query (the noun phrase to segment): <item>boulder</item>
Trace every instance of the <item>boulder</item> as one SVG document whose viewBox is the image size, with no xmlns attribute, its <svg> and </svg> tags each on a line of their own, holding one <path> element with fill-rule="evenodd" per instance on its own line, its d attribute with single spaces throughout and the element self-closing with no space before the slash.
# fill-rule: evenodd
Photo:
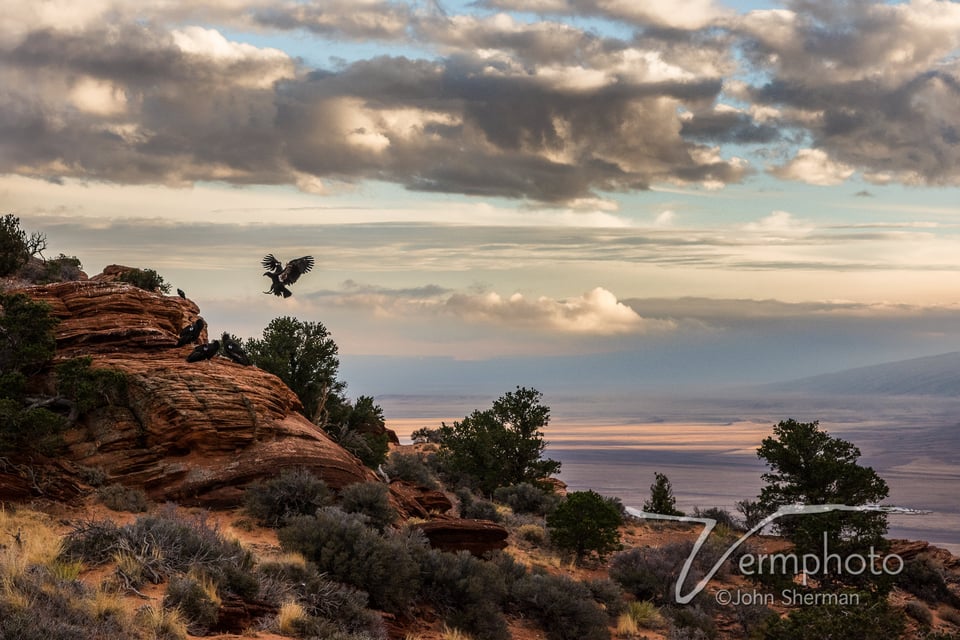
<svg viewBox="0 0 960 640">
<path fill-rule="evenodd" d="M 463 519 L 444 517 L 413 525 L 422 531 L 433 548 L 445 551 L 453 551 L 466 550 L 476 556 L 481 556 L 485 553 L 502 549 L 507 546 L 508 531 L 499 524 L 485 520 Z"/>
</svg>

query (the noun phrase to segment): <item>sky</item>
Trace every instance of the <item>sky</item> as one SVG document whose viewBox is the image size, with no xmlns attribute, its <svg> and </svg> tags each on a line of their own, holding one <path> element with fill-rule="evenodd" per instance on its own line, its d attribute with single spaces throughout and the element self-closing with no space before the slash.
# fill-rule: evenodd
<svg viewBox="0 0 960 640">
<path fill-rule="evenodd" d="M 349 393 L 489 393 L 522 385 L 569 392 L 766 382 L 960 349 L 960 3 L 947 1 L 479 0 L 475 2 L 358 0 L 6 0 L 0 19 L 0 212 L 18 215 L 25 230 L 46 233 L 50 254 L 76 255 L 91 276 L 112 263 L 152 268 L 198 303 L 212 330 L 257 337 L 271 318 L 284 315 L 325 324 L 338 344 Z M 284 260 L 312 254 L 317 263 L 285 301 L 268 295 L 259 259 L 268 252 Z"/>
</svg>

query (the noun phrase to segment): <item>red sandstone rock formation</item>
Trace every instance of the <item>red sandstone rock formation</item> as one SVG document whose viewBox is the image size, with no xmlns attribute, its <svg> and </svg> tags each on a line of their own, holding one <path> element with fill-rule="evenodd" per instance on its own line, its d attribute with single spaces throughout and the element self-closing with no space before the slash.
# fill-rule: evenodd
<svg viewBox="0 0 960 640">
<path fill-rule="evenodd" d="M 0 499 L 24 499 L 38 495 L 65 501 L 84 491 L 78 466 L 103 469 L 111 482 L 142 488 L 155 501 L 172 500 L 185 505 L 232 506 L 241 502 L 244 488 L 253 481 L 276 476 L 283 467 L 302 466 L 312 471 L 335 490 L 356 482 L 376 481 L 378 476 L 299 413 L 300 400 L 279 378 L 256 367 L 245 367 L 219 356 L 207 361 L 187 363 L 185 359 L 194 346 L 175 347 L 181 329 L 202 313 L 193 301 L 146 291 L 116 280 L 128 268 L 114 265 L 88 280 L 24 288 L 23 292 L 48 304 L 60 322 L 56 328 L 57 360 L 89 355 L 93 366 L 126 373 L 128 385 L 125 401 L 89 412 L 67 434 L 64 458 L 45 465 L 39 479 L 34 465 L 0 463 Z M 446 550 L 467 549 L 477 554 L 506 546 L 507 531 L 494 523 L 439 516 L 442 521 L 420 524 L 432 545 Z M 392 503 L 404 517 L 435 518 L 453 507 L 444 494 L 398 481 L 391 484 Z"/>
<path fill-rule="evenodd" d="M 507 545 L 508 531 L 499 524 L 485 520 L 460 519 L 444 517 L 413 525 L 423 532 L 433 548 L 445 551 L 466 550 L 477 556 L 481 556 L 486 552 L 504 549 Z"/>
<path fill-rule="evenodd" d="M 299 413 L 300 401 L 277 377 L 255 367 L 244 367 L 221 357 L 193 364 L 185 361 L 193 346 L 174 348 L 181 328 L 195 319 L 200 311 L 192 301 L 145 291 L 131 285 L 107 281 L 96 276 L 90 280 L 27 288 L 24 292 L 49 304 L 60 323 L 56 329 L 57 359 L 90 355 L 93 367 L 123 371 L 129 380 L 128 400 L 122 406 L 104 407 L 82 418 L 78 427 L 67 434 L 67 459 L 76 464 L 104 469 L 112 481 L 143 488 L 153 500 L 174 500 L 185 504 L 232 505 L 240 500 L 244 486 L 254 480 L 274 476 L 281 468 L 300 465 L 310 469 L 335 489 L 356 482 L 376 480 L 375 474 Z"/>
</svg>

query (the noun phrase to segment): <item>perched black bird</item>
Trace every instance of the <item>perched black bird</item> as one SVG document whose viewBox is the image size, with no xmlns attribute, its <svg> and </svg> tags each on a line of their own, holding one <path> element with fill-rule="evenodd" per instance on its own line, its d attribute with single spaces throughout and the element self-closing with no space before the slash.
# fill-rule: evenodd
<svg viewBox="0 0 960 640">
<path fill-rule="evenodd" d="M 179 339 L 176 346 L 179 347 L 195 342 L 199 339 L 201 333 L 206 324 L 202 317 L 198 317 L 195 322 L 183 328 L 180 333 Z"/>
<path fill-rule="evenodd" d="M 186 299 L 186 297 L 185 293 L 182 289 L 178 288 L 176 289 L 178 296 L 184 299 Z"/>
<path fill-rule="evenodd" d="M 249 367 L 252 363 L 247 355 L 243 350 L 240 343 L 232 338 L 228 333 L 224 332 L 221 339 L 225 355 L 234 362 Z"/>
<path fill-rule="evenodd" d="M 213 358 L 218 353 L 220 345 L 219 341 L 215 340 L 207 344 L 198 345 L 186 358 L 187 362 L 196 362 Z"/>
<path fill-rule="evenodd" d="M 261 263 L 268 271 L 262 275 L 270 278 L 272 282 L 270 289 L 264 293 L 272 293 L 277 296 L 290 297 L 293 293 L 286 287 L 293 284 L 305 273 L 309 272 L 314 265 L 314 257 L 306 256 L 289 261 L 285 266 L 270 253 L 263 258 Z"/>
</svg>

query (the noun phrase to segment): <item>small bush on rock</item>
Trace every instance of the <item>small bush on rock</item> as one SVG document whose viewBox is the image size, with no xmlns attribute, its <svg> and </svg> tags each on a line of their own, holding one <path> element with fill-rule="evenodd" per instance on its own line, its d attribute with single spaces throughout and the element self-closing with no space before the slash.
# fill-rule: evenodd
<svg viewBox="0 0 960 640">
<path fill-rule="evenodd" d="M 283 469 L 278 477 L 265 481 L 252 483 L 245 491 L 244 502 L 246 511 L 262 525 L 276 528 L 282 526 L 287 518 L 300 515 L 313 515 L 318 508 L 328 505 L 332 500 L 332 495 L 324 482 L 305 469 L 304 468 Z"/>
</svg>

